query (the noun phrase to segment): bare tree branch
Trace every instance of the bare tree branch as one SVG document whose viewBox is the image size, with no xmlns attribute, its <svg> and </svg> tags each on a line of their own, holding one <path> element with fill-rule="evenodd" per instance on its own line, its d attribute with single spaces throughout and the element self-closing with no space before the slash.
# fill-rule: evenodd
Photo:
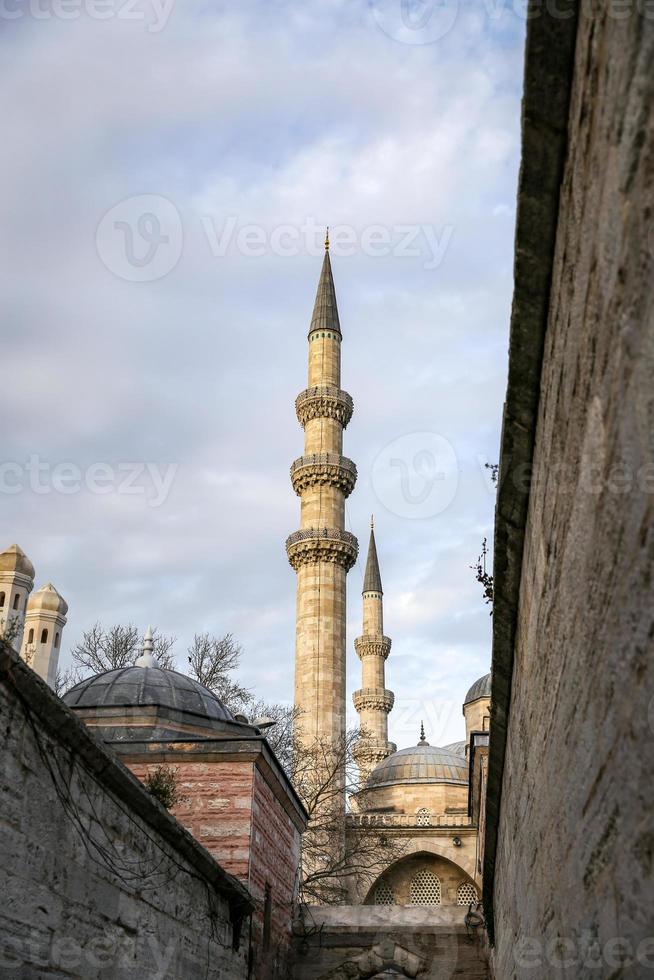
<svg viewBox="0 0 654 980">
<path fill-rule="evenodd" d="M 77 669 L 82 677 L 132 665 L 140 654 L 142 640 L 142 634 L 134 624 L 118 624 L 105 629 L 100 622 L 96 622 L 90 629 L 84 632 L 82 639 L 72 650 L 73 667 Z M 162 668 L 173 669 L 175 664 L 171 649 L 175 642 L 175 637 L 161 634 L 156 629 L 153 633 L 154 641 L 154 651 Z"/>
<path fill-rule="evenodd" d="M 251 692 L 230 676 L 239 665 L 242 652 L 241 646 L 235 641 L 233 634 L 229 633 L 220 638 L 205 633 L 195 635 L 193 642 L 188 651 L 189 674 L 210 690 L 234 713 L 245 713 L 250 710 L 253 699 Z"/>
<path fill-rule="evenodd" d="M 346 835 L 346 798 L 364 791 L 354 756 L 354 747 L 365 734 L 354 728 L 335 744 L 316 738 L 308 743 L 297 736 L 294 741 L 291 778 L 309 814 L 309 824 L 303 836 L 299 880 L 299 898 L 302 903 L 341 904 L 346 900 L 348 889 L 356 881 L 371 884 L 387 867 L 404 854 L 404 845 L 373 826 L 361 826 Z"/>
</svg>

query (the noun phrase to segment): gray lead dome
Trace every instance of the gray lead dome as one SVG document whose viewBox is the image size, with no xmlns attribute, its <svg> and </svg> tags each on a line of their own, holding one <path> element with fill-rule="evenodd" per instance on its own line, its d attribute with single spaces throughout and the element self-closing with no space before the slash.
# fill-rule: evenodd
<svg viewBox="0 0 654 980">
<path fill-rule="evenodd" d="M 468 784 L 468 771 L 465 759 L 445 749 L 423 743 L 418 745 L 397 751 L 377 765 L 368 778 L 366 785 L 370 788 L 399 783 L 443 782 L 462 784 Z"/>
<path fill-rule="evenodd" d="M 156 706 L 170 708 L 211 719 L 232 721 L 234 717 L 212 692 L 193 679 L 176 671 L 151 667 L 130 666 L 116 669 L 93 676 L 80 682 L 63 696 L 63 701 L 72 708 L 123 707 Z"/>
<path fill-rule="evenodd" d="M 464 704 L 467 704 L 480 698 L 485 697 L 491 698 L 491 674 L 488 673 L 476 680 L 469 690 L 465 698 Z"/>
</svg>

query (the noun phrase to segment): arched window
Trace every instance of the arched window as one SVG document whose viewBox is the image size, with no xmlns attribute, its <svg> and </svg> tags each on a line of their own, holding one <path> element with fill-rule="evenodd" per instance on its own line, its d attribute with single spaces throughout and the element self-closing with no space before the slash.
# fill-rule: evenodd
<svg viewBox="0 0 654 980">
<path fill-rule="evenodd" d="M 13 607 L 14 611 L 19 609 L 20 597 L 21 599 L 20 593 L 16 593 L 16 594 L 14 598 Z"/>
<path fill-rule="evenodd" d="M 418 810 L 416 814 L 416 822 L 417 826 L 431 826 L 431 811 L 427 808 L 422 807 Z"/>
<path fill-rule="evenodd" d="M 55 635 L 54 646 L 55 648 L 59 648 L 60 636 L 59 632 L 56 632 Z"/>
<path fill-rule="evenodd" d="M 441 903 L 441 888 L 439 878 L 432 872 L 425 868 L 417 873 L 411 882 L 410 889 L 410 900 L 411 904 L 421 906 L 439 906 Z"/>
<path fill-rule="evenodd" d="M 47 629 L 43 629 L 41 634 L 41 638 L 40 642 L 43 644 L 47 643 L 48 637 L 48 631 Z"/>
<path fill-rule="evenodd" d="M 0 592 L 0 608 L 3 608 L 5 604 L 5 600 L 6 596 L 4 591 Z"/>
<path fill-rule="evenodd" d="M 389 884 L 382 882 L 377 885 L 374 891 L 374 905 L 395 905 L 395 898 L 394 893 Z"/>
<path fill-rule="evenodd" d="M 469 906 L 469 905 L 478 903 L 478 894 L 474 885 L 470 882 L 465 881 L 460 883 L 457 890 L 457 906 Z"/>
<path fill-rule="evenodd" d="M 32 627 L 29 631 L 28 636 L 28 643 L 31 644 L 34 642 L 34 630 Z"/>
</svg>

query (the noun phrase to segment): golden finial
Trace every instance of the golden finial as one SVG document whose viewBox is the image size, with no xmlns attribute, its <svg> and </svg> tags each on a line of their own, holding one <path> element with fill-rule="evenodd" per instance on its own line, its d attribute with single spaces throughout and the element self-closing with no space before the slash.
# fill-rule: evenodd
<svg viewBox="0 0 654 980">
<path fill-rule="evenodd" d="M 325 247 L 325 251 L 328 252 L 329 250 L 329 226 L 327 226 L 326 230 Z"/>
</svg>

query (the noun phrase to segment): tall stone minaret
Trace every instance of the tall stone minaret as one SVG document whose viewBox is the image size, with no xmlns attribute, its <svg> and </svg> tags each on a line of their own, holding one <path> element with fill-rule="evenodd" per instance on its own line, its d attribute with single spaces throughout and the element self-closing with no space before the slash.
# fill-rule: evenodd
<svg viewBox="0 0 654 980">
<path fill-rule="evenodd" d="M 363 735 L 355 747 L 355 755 L 362 779 L 366 779 L 372 768 L 396 750 L 396 746 L 388 741 L 388 715 L 394 703 L 394 693 L 385 688 L 385 662 L 391 650 L 391 639 L 383 635 L 383 593 L 374 532 L 374 523 L 371 519 L 370 539 L 363 588 L 363 634 L 355 640 L 355 648 L 362 664 L 362 688 L 353 693 L 354 705 L 359 715 L 360 725 Z"/>
<path fill-rule="evenodd" d="M 342 437 L 353 411 L 352 398 L 340 388 L 342 339 L 329 254 L 328 237 L 308 338 L 308 387 L 296 399 L 296 415 L 304 430 L 304 454 L 291 465 L 291 479 L 294 490 L 301 500 L 301 529 L 288 536 L 286 546 L 289 562 L 297 573 L 295 705 L 300 712 L 298 724 L 300 738 L 307 744 L 317 737 L 332 744 L 345 734 L 346 574 L 356 561 L 358 546 L 356 538 L 344 530 L 345 501 L 356 483 L 356 468 L 353 462 L 342 455 Z"/>
</svg>

